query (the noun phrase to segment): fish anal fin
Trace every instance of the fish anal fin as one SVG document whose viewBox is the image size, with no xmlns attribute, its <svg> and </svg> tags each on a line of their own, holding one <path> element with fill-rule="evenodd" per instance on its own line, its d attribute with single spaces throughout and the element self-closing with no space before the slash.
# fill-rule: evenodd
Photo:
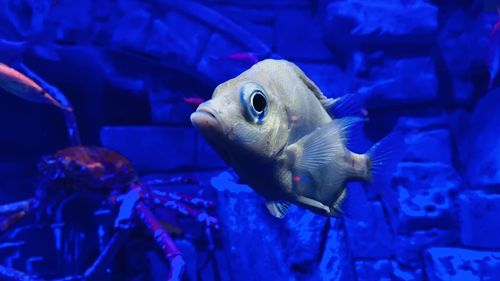
<svg viewBox="0 0 500 281">
<path fill-rule="evenodd" d="M 333 209 L 337 212 L 346 216 L 347 218 L 364 221 L 367 221 L 369 216 L 368 203 L 366 196 L 363 189 L 360 185 L 354 185 L 343 189 L 342 193 L 333 205 Z"/>
<path fill-rule="evenodd" d="M 310 208 L 315 210 L 319 212 L 324 212 L 326 216 L 327 215 L 331 215 L 331 209 L 327 206 L 320 202 L 314 199 L 309 198 L 304 196 L 297 196 L 296 200 L 303 205 L 307 206 Z"/>
<path fill-rule="evenodd" d="M 270 201 L 266 202 L 266 207 L 270 213 L 272 215 L 277 218 L 282 218 L 287 214 L 290 203 L 281 201 Z"/>
</svg>

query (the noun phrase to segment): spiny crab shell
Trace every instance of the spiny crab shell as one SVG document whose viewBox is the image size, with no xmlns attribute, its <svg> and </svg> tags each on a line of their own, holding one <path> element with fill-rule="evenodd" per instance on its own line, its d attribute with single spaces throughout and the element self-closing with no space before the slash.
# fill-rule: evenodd
<svg viewBox="0 0 500 281">
<path fill-rule="evenodd" d="M 63 189 L 68 192 L 83 191 L 100 191 L 108 194 L 114 191 L 124 191 L 137 179 L 137 175 L 130 161 L 125 157 L 117 152 L 103 147 L 81 146 L 74 146 L 57 151 L 54 155 L 47 156 L 42 158 L 38 165 L 39 178 L 42 186 L 46 189 Z"/>
</svg>

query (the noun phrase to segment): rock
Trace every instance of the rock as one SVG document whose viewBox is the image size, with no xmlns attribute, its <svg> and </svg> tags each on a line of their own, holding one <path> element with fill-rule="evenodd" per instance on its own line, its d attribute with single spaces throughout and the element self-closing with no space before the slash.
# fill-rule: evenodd
<svg viewBox="0 0 500 281">
<path fill-rule="evenodd" d="M 457 248 L 438 248 L 429 248 L 425 253 L 426 275 L 430 281 L 444 280 L 457 281 L 468 280 L 472 281 L 477 280 L 500 280 L 500 252 L 483 251 L 479 251 Z"/>
<path fill-rule="evenodd" d="M 170 12 L 163 21 L 159 19 L 153 20 L 152 29 L 146 42 L 145 52 L 166 59 L 169 63 L 173 63 L 193 65 L 200 54 L 201 50 L 205 45 L 209 37 L 209 31 L 207 27 L 190 18 L 175 12 Z"/>
<path fill-rule="evenodd" d="M 388 44 L 401 43 L 412 44 L 424 42 L 431 44 L 433 39 L 431 35 L 437 31 L 438 24 L 437 17 L 438 11 L 437 7 L 426 1 L 421 0 L 401 1 L 403 0 L 389 1 L 378 0 L 374 1 L 350 0 L 343 0 L 339 1 L 333 1 L 327 6 L 326 25 L 328 30 L 327 35 L 332 44 L 343 44 L 348 40 L 355 40 L 360 41 L 358 46 L 364 46 L 368 44 Z M 427 19 L 424 21 L 420 20 L 423 18 Z"/>
<path fill-rule="evenodd" d="M 63 1 L 50 7 L 50 14 L 46 19 L 45 26 L 55 26 L 56 39 L 65 42 L 81 42 L 87 39 L 89 35 L 87 30 L 92 22 L 92 13 L 93 1 L 87 0 L 72 3 Z M 43 3 L 47 1 L 39 1 Z"/>
<path fill-rule="evenodd" d="M 182 90 L 172 89 L 166 89 L 164 88 L 160 90 L 150 91 L 148 93 L 149 101 L 151 105 L 151 115 L 153 123 L 158 124 L 164 124 L 188 126 L 191 126 L 190 117 L 191 113 L 194 111 L 193 106 L 183 100 L 185 94 Z"/>
<path fill-rule="evenodd" d="M 437 115 L 425 116 L 403 116 L 399 117 L 395 129 L 407 132 L 418 131 L 426 131 L 438 129 L 444 129 L 448 128 L 448 120 L 446 115 L 442 114 L 435 114 Z"/>
<path fill-rule="evenodd" d="M 367 105 L 370 108 L 410 104 L 434 103 L 437 97 L 437 82 L 432 58 L 428 57 L 422 57 L 399 59 L 386 58 L 383 54 L 378 53 L 366 54 L 357 53 L 355 56 L 355 69 L 357 80 L 357 92 L 366 95 Z"/>
<path fill-rule="evenodd" d="M 453 230 L 442 230 L 434 228 L 430 230 L 418 230 L 413 232 L 408 235 L 397 235 L 394 242 L 395 256 L 397 261 L 403 266 L 415 268 L 421 268 L 423 263 L 421 259 L 424 250 L 431 246 L 444 246 L 452 244 L 458 238 L 458 234 Z"/>
<path fill-rule="evenodd" d="M 422 273 L 422 269 L 420 268 L 415 268 L 403 266 L 393 261 L 393 269 L 392 280 L 399 281 L 421 281 L 423 280 Z"/>
<path fill-rule="evenodd" d="M 452 157 L 450 134 L 448 130 L 438 129 L 439 130 L 421 131 L 407 133 L 405 137 L 405 156 L 403 157 L 403 161 L 416 162 L 437 162 L 451 165 Z"/>
<path fill-rule="evenodd" d="M 469 191 L 464 193 L 460 197 L 460 206 L 461 240 L 464 245 L 479 248 L 500 248 L 500 225 L 491 222 L 497 221 L 500 216 L 500 194 L 489 194 L 479 191 Z"/>
<path fill-rule="evenodd" d="M 282 232 L 285 221 L 272 217 L 264 206 L 264 200 L 253 192 L 243 192 L 232 189 L 228 189 L 218 193 L 218 202 L 220 206 L 218 209 L 221 235 L 225 245 L 226 255 L 228 255 L 230 276 L 245 276 L 250 280 L 289 280 L 293 278 L 289 265 L 288 259 L 290 258 L 283 250 L 285 244 L 289 242 L 289 238 Z M 216 185 L 222 185 L 219 181 Z M 224 187 L 218 186 L 219 189 Z"/>
<path fill-rule="evenodd" d="M 321 90 L 326 96 L 331 97 L 337 97 L 349 93 L 349 86 L 351 78 L 350 79 L 349 75 L 337 66 L 333 64 L 325 64 L 307 63 L 297 62 L 297 64 L 304 72 Z"/>
<path fill-rule="evenodd" d="M 345 218 L 346 229 L 349 237 L 349 244 L 353 258 L 387 258 L 391 257 L 393 250 L 393 234 L 385 218 L 382 205 L 378 202 L 370 203 L 369 209 L 370 215 L 367 221 L 363 221 Z M 373 241 L 377 241 L 377 243 L 373 243 Z"/>
<path fill-rule="evenodd" d="M 198 66 L 198 71 L 202 74 L 211 79 L 213 84 L 217 85 L 230 79 L 235 77 L 247 69 L 252 65 L 248 62 L 244 61 L 230 60 L 226 57 L 235 53 L 243 53 L 252 52 L 252 50 L 248 49 L 244 46 L 242 46 L 219 33 L 215 33 L 210 36 L 206 49 Z"/>
<path fill-rule="evenodd" d="M 222 14 L 241 25 L 244 28 L 257 37 L 269 46 L 273 45 L 275 31 L 274 24 L 276 17 L 276 13 L 274 10 L 251 7 L 233 6 L 221 6 L 216 9 Z"/>
<path fill-rule="evenodd" d="M 210 168 L 225 167 L 224 163 L 193 128 L 174 127 L 146 126 L 137 126 L 121 127 L 118 126 L 114 127 L 103 127 L 101 130 L 101 141 L 103 145 L 119 152 L 130 159 L 135 167 L 141 172 L 150 171 L 165 171 L 191 167 L 202 168 L 200 167 Z"/>
<path fill-rule="evenodd" d="M 340 220 L 317 215 L 296 206 L 291 206 L 287 215 L 282 219 L 278 219 L 271 216 L 264 205 L 265 200 L 250 189 L 248 186 L 236 183 L 235 177 L 229 173 L 225 172 L 212 179 L 212 185 L 218 190 L 219 216 L 222 236 L 229 262 L 230 271 L 232 276 L 248 276 L 249 280 L 265 280 L 269 278 L 279 280 L 351 280 L 353 275 L 344 227 Z M 317 263 L 320 256 L 322 261 Z"/>
<path fill-rule="evenodd" d="M 454 129 L 457 146 L 458 158 L 460 161 L 461 167 L 464 171 L 464 176 L 467 182 L 474 188 L 490 189 L 494 191 L 499 189 L 495 188 L 500 183 L 500 138 L 498 138 L 498 124 L 500 124 L 500 116 L 498 113 L 498 104 L 500 104 L 500 90 L 496 90 L 489 93 L 478 102 L 472 115 L 467 114 L 463 114 L 456 118 L 454 122 L 457 126 Z"/>
<path fill-rule="evenodd" d="M 400 208 L 396 223 L 398 233 L 409 233 L 416 230 L 437 227 L 444 229 L 454 228 L 456 225 L 456 217 L 452 199 L 449 196 L 447 190 L 436 189 L 418 190 L 415 191 L 409 190 L 403 187 L 399 187 L 399 196 Z"/>
<path fill-rule="evenodd" d="M 328 218 L 313 213 L 296 206 L 291 205 L 285 218 L 286 222 L 286 230 L 288 234 L 286 241 L 285 251 L 293 267 L 301 267 L 302 269 L 311 265 L 315 265 L 318 253 L 320 253 L 322 249 L 321 250 L 324 229 L 327 222 Z"/>
<path fill-rule="evenodd" d="M 474 68 L 481 64 L 485 68 L 485 56 L 488 43 L 488 36 L 492 29 L 497 17 L 494 13 L 483 13 L 476 15 L 463 9 L 455 9 L 448 17 L 439 33 L 438 42 L 440 51 L 446 63 L 448 70 L 453 77 L 468 80 Z M 469 43 L 474 41 L 474 45 Z"/>
<path fill-rule="evenodd" d="M 454 198 L 458 192 L 462 184 L 460 176 L 454 168 L 450 165 L 439 163 L 438 162 L 426 163 L 400 162 L 393 176 L 393 182 L 397 185 L 405 188 L 411 191 L 415 191 L 433 189 L 437 189 L 448 192 L 445 196 Z"/>
<path fill-rule="evenodd" d="M 373 260 L 365 261 L 355 261 L 355 265 L 358 281 L 365 281 L 386 280 L 384 281 L 392 280 L 391 275 L 393 270 L 392 261 L 383 259 L 385 260 L 379 260 L 371 261 Z"/>
<path fill-rule="evenodd" d="M 149 24 L 151 19 L 151 16 L 149 12 L 143 9 L 129 10 L 122 18 L 112 37 L 113 43 L 119 46 L 131 49 L 132 50 L 142 52 L 146 41 L 146 37 L 148 33 Z"/>
<path fill-rule="evenodd" d="M 328 232 L 326 242 L 319 266 L 319 277 L 313 280 L 331 281 L 350 280 L 355 280 L 354 274 L 351 261 L 347 247 L 347 237 L 341 219 L 330 218 L 330 229 Z"/>
<path fill-rule="evenodd" d="M 307 11 L 301 10 L 282 10 L 277 14 L 276 23 L 276 29 L 277 31 L 275 35 L 276 51 L 283 57 L 291 60 L 306 59 L 319 59 L 324 60 L 331 59 L 332 56 L 324 40 L 322 30 L 318 26 L 318 19 L 313 18 Z"/>
<path fill-rule="evenodd" d="M 398 187 L 399 195 L 399 201 L 401 206 L 397 221 L 399 233 L 407 233 L 417 229 L 422 229 L 435 227 L 442 228 L 449 228 L 455 226 L 454 202 L 462 185 L 461 180 L 457 172 L 449 165 L 438 163 L 410 163 L 402 162 L 398 166 L 393 178 L 393 183 Z"/>
</svg>

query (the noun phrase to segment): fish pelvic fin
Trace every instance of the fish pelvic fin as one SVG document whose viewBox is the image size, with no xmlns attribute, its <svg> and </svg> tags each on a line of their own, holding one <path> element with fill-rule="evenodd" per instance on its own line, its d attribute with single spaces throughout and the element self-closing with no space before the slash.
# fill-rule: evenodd
<svg viewBox="0 0 500 281">
<path fill-rule="evenodd" d="M 397 209 L 398 203 L 395 192 L 392 190 L 390 181 L 394 172 L 404 153 L 404 134 L 400 132 L 393 132 L 377 143 L 367 152 L 370 178 L 371 182 L 378 190 L 382 198 L 390 209 L 393 210 Z"/>
<path fill-rule="evenodd" d="M 266 207 L 272 216 L 273 216 L 280 219 L 286 216 L 290 203 L 281 201 L 269 201 L 267 202 L 266 203 Z"/>
</svg>

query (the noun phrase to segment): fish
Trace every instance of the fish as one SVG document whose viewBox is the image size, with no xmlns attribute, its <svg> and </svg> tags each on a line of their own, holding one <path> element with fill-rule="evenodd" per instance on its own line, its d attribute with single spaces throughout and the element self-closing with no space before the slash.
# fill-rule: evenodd
<svg viewBox="0 0 500 281">
<path fill-rule="evenodd" d="M 196 96 L 193 97 L 184 97 L 183 100 L 186 103 L 197 107 L 198 106 L 202 103 L 206 101 L 203 98 Z"/>
<path fill-rule="evenodd" d="M 221 60 L 225 60 L 238 61 L 250 64 L 250 65 L 257 64 L 255 63 L 259 62 L 259 58 L 254 53 L 248 52 L 243 52 L 239 53 L 234 53 L 226 56 L 222 56 L 218 58 Z"/>
<path fill-rule="evenodd" d="M 363 189 L 350 189 L 347 184 L 352 181 L 367 181 L 376 187 L 390 208 L 397 208 L 394 194 L 389 183 L 391 176 L 403 153 L 403 135 L 398 131 L 391 133 L 362 155 L 349 150 L 349 143 L 359 137 L 356 133 L 365 120 L 355 115 L 362 110 L 352 108 L 361 95 L 355 93 L 335 98 L 327 98 L 318 87 L 298 66 L 286 60 L 266 59 L 256 64 L 238 76 L 223 83 L 216 87 L 210 100 L 202 103 L 190 117 L 192 124 L 228 165 L 232 167 L 238 176 L 257 193 L 266 199 L 266 206 L 272 216 L 283 219 L 291 203 L 328 217 L 344 215 L 354 218 L 366 218 L 366 198 Z"/>
<path fill-rule="evenodd" d="M 489 74 L 489 88 L 491 89 L 493 86 L 496 75 L 497 76 L 500 66 L 500 8 L 497 8 L 497 12 L 499 16 L 499 18 L 492 30 L 489 37 L 488 52 L 487 63 Z"/>
<path fill-rule="evenodd" d="M 41 103 L 51 104 L 55 106 L 65 110 L 69 110 L 68 107 L 62 104 L 55 98 L 44 89 L 37 83 L 27 76 L 13 68 L 2 63 L 0 63 L 0 87 L 7 92 L 15 95 L 26 100 L 34 102 Z"/>
</svg>

